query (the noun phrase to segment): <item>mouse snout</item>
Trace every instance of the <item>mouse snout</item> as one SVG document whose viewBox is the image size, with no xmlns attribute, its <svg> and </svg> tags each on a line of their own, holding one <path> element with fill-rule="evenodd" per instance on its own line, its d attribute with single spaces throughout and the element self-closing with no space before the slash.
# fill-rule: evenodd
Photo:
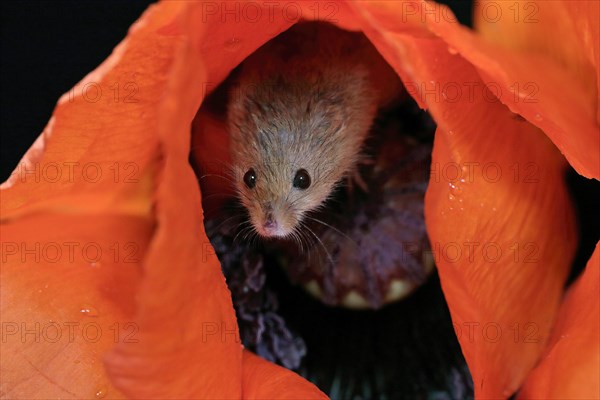
<svg viewBox="0 0 600 400">
<path fill-rule="evenodd" d="M 266 228 L 272 229 L 277 227 L 277 222 L 273 214 L 272 210 L 265 210 L 265 215 L 264 222 L 263 226 Z"/>
<path fill-rule="evenodd" d="M 288 231 L 283 227 L 281 222 L 276 213 L 271 203 L 266 203 L 262 206 L 263 212 L 263 217 L 256 228 L 260 234 L 266 237 L 282 237 L 287 235 Z"/>
<path fill-rule="evenodd" d="M 276 231 L 278 225 L 272 213 L 273 212 L 268 212 L 265 216 L 265 220 L 263 226 L 266 230 Z"/>
</svg>

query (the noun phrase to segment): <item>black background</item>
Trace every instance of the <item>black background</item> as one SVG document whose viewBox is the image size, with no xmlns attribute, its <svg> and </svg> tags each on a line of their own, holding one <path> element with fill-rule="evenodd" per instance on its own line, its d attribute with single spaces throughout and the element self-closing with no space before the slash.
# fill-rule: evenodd
<svg viewBox="0 0 600 400">
<path fill-rule="evenodd" d="M 1 81 L 0 126 L 0 182 L 5 181 L 26 151 L 45 127 L 59 98 L 109 56 L 115 46 L 126 36 L 129 26 L 136 21 L 147 7 L 156 1 L 146 0 L 109 0 L 97 1 L 63 0 L 53 1 L 9 0 L 0 2 L 0 77 Z M 600 203 L 600 183 L 586 179 L 571 171 L 568 179 L 580 218 L 581 243 L 572 277 L 576 276 L 589 258 L 600 235 L 600 219 L 596 214 L 596 205 Z M 449 5 L 460 21 L 467 26 L 471 24 L 472 0 L 443 0 L 438 2 Z"/>
<path fill-rule="evenodd" d="M 63 0 L 53 1 L 9 0 L 0 2 L 0 77 L 1 81 L 0 126 L 0 183 L 6 180 L 23 155 L 46 125 L 59 98 L 109 56 L 112 50 L 125 36 L 129 27 L 154 0 L 109 0 L 97 1 Z M 584 243 L 577 259 L 578 269 L 586 262 L 600 236 L 600 218 L 595 217 L 596 204 L 600 204 L 600 185 L 595 181 L 589 181 L 572 172 L 568 178 L 581 217 L 580 224 Z M 472 0 L 444 0 L 439 2 L 449 5 L 461 22 L 466 25 L 471 25 Z"/>
<path fill-rule="evenodd" d="M 0 182 L 6 180 L 22 156 L 46 125 L 59 98 L 109 56 L 112 50 L 125 36 L 129 27 L 154 0 L 111 0 L 95 1 L 65 0 L 53 1 L 9 0 L 0 2 L 1 34 L 0 40 L 1 50 L 0 72 L 1 80 L 0 135 Z M 465 24 L 470 22 L 470 1 L 458 0 L 446 0 Z"/>
<path fill-rule="evenodd" d="M 109 0 L 99 1 L 61 0 L 53 2 L 43 1 L 20 1 L 10 0 L 0 2 L 1 35 L 0 39 L 1 53 L 0 63 L 1 91 L 0 120 L 0 182 L 6 180 L 22 156 L 45 126 L 59 97 L 67 91 L 108 57 L 112 50 L 125 36 L 129 27 L 153 1 L 145 0 Z M 569 181 L 580 218 L 581 244 L 575 265 L 573 277 L 580 271 L 589 257 L 599 236 L 600 222 L 595 213 L 596 205 L 600 203 L 600 184 L 582 178 L 574 172 L 570 172 Z M 471 21 L 470 11 L 472 2 L 468 0 L 446 0 L 441 2 L 449 4 L 462 23 L 469 25 Z"/>
<path fill-rule="evenodd" d="M 1 86 L 0 130 L 1 138 L 1 170 L 0 181 L 5 181 L 22 156 L 46 125 L 59 98 L 109 56 L 112 50 L 126 35 L 128 28 L 152 2 L 147 0 L 107 1 L 22 1 L 8 0 L 0 4 L 1 32 L 1 62 L 0 66 Z"/>
</svg>

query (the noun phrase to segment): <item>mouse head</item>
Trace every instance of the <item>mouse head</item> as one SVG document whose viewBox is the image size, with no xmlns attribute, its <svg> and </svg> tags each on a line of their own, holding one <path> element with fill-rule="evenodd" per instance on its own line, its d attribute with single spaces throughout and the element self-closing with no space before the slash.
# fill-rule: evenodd
<svg viewBox="0 0 600 400">
<path fill-rule="evenodd" d="M 242 202 L 249 212 L 250 219 L 257 233 L 264 237 L 289 237 L 305 217 L 305 213 L 316 208 L 325 201 L 335 181 L 327 182 L 320 177 L 320 172 L 311 165 L 302 163 L 295 165 L 277 161 L 273 162 L 255 162 L 251 165 L 247 163 L 242 163 L 245 167 L 237 169 L 237 175 L 242 178 L 237 180 L 237 189 Z"/>
<path fill-rule="evenodd" d="M 235 185 L 241 201 L 248 211 L 252 223 L 257 233 L 264 237 L 289 237 L 306 217 L 306 213 L 321 206 L 332 192 L 335 186 L 353 166 L 357 159 L 363 141 L 369 130 L 375 111 L 374 103 L 366 81 L 366 73 L 361 69 L 356 69 L 353 74 L 334 71 L 329 74 L 317 74 L 313 76 L 278 76 L 274 78 L 258 80 L 259 84 L 249 84 L 243 81 L 232 93 L 228 109 L 228 120 Z"/>
</svg>

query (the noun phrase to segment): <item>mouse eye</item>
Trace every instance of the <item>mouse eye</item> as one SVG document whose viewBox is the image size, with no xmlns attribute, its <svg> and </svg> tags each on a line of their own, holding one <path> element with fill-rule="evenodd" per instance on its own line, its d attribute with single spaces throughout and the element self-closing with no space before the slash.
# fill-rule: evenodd
<svg viewBox="0 0 600 400">
<path fill-rule="evenodd" d="M 301 169 L 297 171 L 293 181 L 293 186 L 296 188 L 302 189 L 302 190 L 306 189 L 310 186 L 311 182 L 310 176 L 306 170 L 302 169 Z"/>
<path fill-rule="evenodd" d="M 255 171 L 251 168 L 245 174 L 243 178 L 243 180 L 246 186 L 250 189 L 254 188 L 256 184 L 256 175 Z"/>
</svg>

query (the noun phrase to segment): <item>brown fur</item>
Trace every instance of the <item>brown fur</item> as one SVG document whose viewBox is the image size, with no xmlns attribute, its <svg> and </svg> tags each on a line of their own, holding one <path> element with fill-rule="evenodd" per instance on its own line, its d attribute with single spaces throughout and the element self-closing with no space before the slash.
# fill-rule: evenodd
<svg viewBox="0 0 600 400">
<path fill-rule="evenodd" d="M 243 204 L 248 210 L 254 227 L 264 236 L 286 236 L 294 230 L 307 211 L 317 208 L 327 199 L 336 184 L 354 167 L 377 110 L 378 96 L 373 84 L 370 68 L 365 62 L 364 48 L 371 45 L 362 34 L 343 31 L 325 23 L 301 23 L 279 36 L 258 50 L 244 61 L 236 87 L 232 90 L 228 108 L 228 120 L 235 182 Z M 302 168 L 310 174 L 312 184 L 305 191 L 293 187 L 293 180 L 297 170 Z M 280 228 L 277 234 L 267 234 L 262 228 L 270 212 Z M 251 167 L 257 172 L 256 186 L 252 189 L 247 188 L 242 177 Z M 370 53 L 376 50 L 369 46 Z"/>
</svg>

